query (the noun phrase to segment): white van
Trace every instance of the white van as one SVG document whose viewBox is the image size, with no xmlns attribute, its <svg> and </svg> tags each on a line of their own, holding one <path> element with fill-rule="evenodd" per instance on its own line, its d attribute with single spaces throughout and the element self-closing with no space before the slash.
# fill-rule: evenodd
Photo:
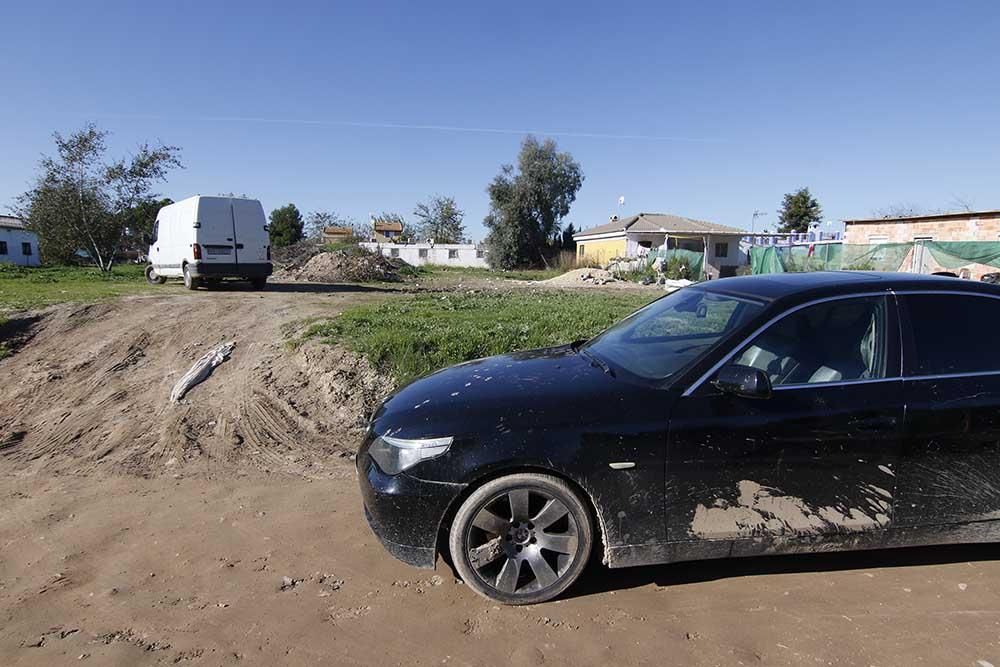
<svg viewBox="0 0 1000 667">
<path fill-rule="evenodd" d="M 258 200 L 224 197 L 194 196 L 161 208 L 154 223 L 152 244 L 149 251 L 150 263 L 146 270 L 146 278 L 151 283 L 161 284 L 171 277 L 181 277 L 187 289 L 195 289 L 203 282 L 215 282 L 225 278 L 239 278 L 249 280 L 255 288 L 262 289 L 272 271 L 268 229 L 262 205 Z"/>
</svg>

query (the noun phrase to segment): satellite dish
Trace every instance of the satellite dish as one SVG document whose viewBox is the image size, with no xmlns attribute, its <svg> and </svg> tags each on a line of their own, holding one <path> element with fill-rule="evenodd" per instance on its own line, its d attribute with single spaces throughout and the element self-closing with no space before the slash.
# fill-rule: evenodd
<svg viewBox="0 0 1000 667">
<path fill-rule="evenodd" d="M 620 196 L 618 199 L 618 202 L 619 206 L 624 206 L 625 202 L 625 198 L 624 196 Z"/>
</svg>

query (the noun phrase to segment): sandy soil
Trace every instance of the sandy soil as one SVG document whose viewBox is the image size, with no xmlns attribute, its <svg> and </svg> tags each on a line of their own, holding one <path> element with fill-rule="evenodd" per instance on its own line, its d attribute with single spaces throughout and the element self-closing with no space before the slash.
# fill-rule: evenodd
<svg viewBox="0 0 1000 667">
<path fill-rule="evenodd" d="M 131 298 L 95 306 L 54 308 L 33 325 L 32 335 L 13 357 L 0 362 L 4 377 L 18 379 L 0 391 L 0 664 L 464 664 L 705 664 L 1000 665 L 1000 549 L 994 545 L 695 563 L 609 572 L 596 564 L 564 600 L 534 607 L 500 608 L 470 593 L 445 564 L 434 571 L 414 570 L 388 557 L 364 524 L 350 457 L 359 413 L 385 382 L 361 361 L 331 347 L 286 348 L 282 338 L 305 318 L 328 315 L 358 300 L 397 297 L 369 289 L 279 285 L 266 292 L 232 291 Z M 165 402 L 172 383 L 206 348 L 223 340 L 237 340 L 234 356 L 176 407 Z"/>
</svg>

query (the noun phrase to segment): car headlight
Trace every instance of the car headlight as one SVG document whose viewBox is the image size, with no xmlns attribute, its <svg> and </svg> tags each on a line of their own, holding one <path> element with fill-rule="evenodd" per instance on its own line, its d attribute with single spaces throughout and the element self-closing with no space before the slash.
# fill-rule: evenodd
<svg viewBox="0 0 1000 667">
<path fill-rule="evenodd" d="M 404 439 L 384 435 L 375 439 L 367 452 L 382 471 L 390 475 L 394 475 L 409 469 L 422 461 L 437 457 L 447 452 L 453 441 L 453 437 L 449 437 L 422 439 Z"/>
</svg>

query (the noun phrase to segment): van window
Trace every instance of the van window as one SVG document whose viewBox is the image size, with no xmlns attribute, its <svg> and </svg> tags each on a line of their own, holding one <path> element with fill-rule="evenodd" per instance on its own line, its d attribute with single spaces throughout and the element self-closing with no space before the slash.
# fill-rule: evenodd
<svg viewBox="0 0 1000 667">
<path fill-rule="evenodd" d="M 990 333 L 1000 328 L 1000 300 L 994 298 L 948 294 L 903 295 L 913 339 L 912 347 L 907 356 L 907 375 L 913 376 L 1000 371 L 1000 361 L 994 336 Z"/>
<path fill-rule="evenodd" d="M 150 243 L 153 244 L 157 243 L 158 235 L 159 221 L 157 220 L 156 220 L 153 225 L 151 238 Z"/>
<path fill-rule="evenodd" d="M 866 297 L 823 302 L 794 312 L 771 325 L 735 358 L 735 363 L 760 369 L 768 374 L 773 385 L 807 384 L 884 378 L 886 366 L 886 310 L 884 297 Z"/>
</svg>

